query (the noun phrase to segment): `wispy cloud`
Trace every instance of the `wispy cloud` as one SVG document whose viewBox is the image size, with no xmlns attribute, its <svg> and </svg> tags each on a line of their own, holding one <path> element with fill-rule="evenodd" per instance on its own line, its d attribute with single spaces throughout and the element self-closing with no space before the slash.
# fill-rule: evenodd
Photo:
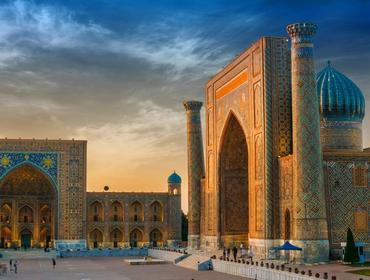
<svg viewBox="0 0 370 280">
<path fill-rule="evenodd" d="M 0 6 L 0 43 L 1 45 L 0 66 L 5 66 L 25 58 L 30 54 L 27 47 L 52 48 L 66 48 L 89 47 L 88 42 L 98 41 L 111 33 L 109 30 L 97 24 L 92 23 L 82 23 L 77 21 L 71 11 L 59 6 L 44 5 L 31 1 L 17 0 Z"/>
</svg>

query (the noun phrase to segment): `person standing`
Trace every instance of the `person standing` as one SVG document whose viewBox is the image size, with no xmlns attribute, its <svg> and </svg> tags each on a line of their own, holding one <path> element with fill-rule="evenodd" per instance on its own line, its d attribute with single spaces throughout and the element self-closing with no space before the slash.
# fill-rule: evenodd
<svg viewBox="0 0 370 280">
<path fill-rule="evenodd" d="M 226 249 L 224 246 L 223 251 L 223 260 L 226 260 Z"/>
<path fill-rule="evenodd" d="M 56 263 L 56 262 L 55 258 L 52 258 L 53 269 L 55 269 Z"/>
<path fill-rule="evenodd" d="M 18 266 L 18 262 L 16 259 L 14 262 L 14 273 L 17 274 Z"/>
<path fill-rule="evenodd" d="M 232 248 L 234 260 L 236 263 L 238 249 L 237 248 L 234 244 L 233 250 Z"/>
<path fill-rule="evenodd" d="M 13 271 L 13 261 L 11 258 L 9 261 L 10 271 Z"/>
<path fill-rule="evenodd" d="M 227 258 L 229 261 L 231 249 L 229 248 L 231 247 L 227 248 Z"/>
</svg>

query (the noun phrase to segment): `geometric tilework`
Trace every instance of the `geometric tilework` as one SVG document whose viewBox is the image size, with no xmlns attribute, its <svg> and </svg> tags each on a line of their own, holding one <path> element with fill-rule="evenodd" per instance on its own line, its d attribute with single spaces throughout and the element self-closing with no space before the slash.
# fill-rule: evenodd
<svg viewBox="0 0 370 280">
<path fill-rule="evenodd" d="M 366 232 L 362 231 L 358 233 L 355 229 L 355 212 L 358 207 L 367 207 L 370 215 L 370 209 L 369 205 L 370 197 L 369 187 L 362 187 L 354 186 L 353 177 L 353 170 L 354 166 L 366 164 L 367 166 L 367 162 L 358 162 L 350 160 L 345 161 L 337 159 L 338 161 L 331 160 L 326 162 L 326 168 L 327 172 L 326 180 L 326 184 L 328 196 L 327 199 L 329 216 L 330 238 L 332 243 L 338 246 L 340 242 L 344 242 L 346 240 L 347 228 L 350 227 L 354 234 L 356 241 L 360 241 L 369 242 L 370 222 L 368 226 L 369 230 Z"/>
<path fill-rule="evenodd" d="M 323 240 L 327 239 L 327 232 L 325 206 L 325 200 L 323 184 L 322 158 L 320 140 L 320 127 L 318 101 L 315 85 L 312 36 L 316 30 L 316 26 L 312 24 L 298 24 L 288 25 L 287 30 L 292 40 L 291 61 L 292 59 L 292 95 L 293 131 L 294 187 L 296 190 L 296 196 L 294 199 L 295 234 L 294 239 L 299 240 Z"/>
<path fill-rule="evenodd" d="M 0 180 L 2 180 L 10 171 L 23 164 L 28 164 L 32 165 L 36 167 L 45 173 L 53 182 L 57 187 L 58 169 L 58 153 L 52 152 L 0 152 Z"/>
</svg>

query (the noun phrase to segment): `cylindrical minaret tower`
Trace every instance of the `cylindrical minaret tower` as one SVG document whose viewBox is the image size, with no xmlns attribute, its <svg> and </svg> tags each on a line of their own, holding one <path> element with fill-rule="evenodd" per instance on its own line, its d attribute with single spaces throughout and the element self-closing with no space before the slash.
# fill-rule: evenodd
<svg viewBox="0 0 370 280">
<path fill-rule="evenodd" d="M 204 175 L 204 162 L 203 145 L 201 123 L 200 110 L 202 106 L 202 102 L 196 101 L 187 101 L 183 103 L 186 111 L 187 123 L 187 138 L 188 160 L 188 214 L 188 247 L 191 249 L 199 249 L 200 243 L 200 214 L 201 184 L 201 180 Z"/>
<path fill-rule="evenodd" d="M 293 134 L 293 240 L 297 246 L 302 247 L 303 251 L 296 255 L 296 259 L 308 263 L 328 260 L 329 256 L 328 230 L 326 216 L 325 197 L 323 181 L 322 155 L 320 141 L 320 127 L 319 106 L 318 97 L 316 93 L 316 87 L 313 54 L 313 49 L 312 36 L 316 33 L 317 26 L 311 23 L 298 23 L 287 26 L 287 32 L 291 38 L 292 104 Z"/>
<path fill-rule="evenodd" d="M 169 194 L 168 201 L 168 236 L 167 240 L 168 246 L 173 247 L 177 246 L 181 241 L 182 237 L 181 232 L 182 226 L 181 222 L 182 217 L 181 206 L 181 177 L 174 171 L 168 178 L 167 183 L 168 181 L 168 196 Z"/>
</svg>

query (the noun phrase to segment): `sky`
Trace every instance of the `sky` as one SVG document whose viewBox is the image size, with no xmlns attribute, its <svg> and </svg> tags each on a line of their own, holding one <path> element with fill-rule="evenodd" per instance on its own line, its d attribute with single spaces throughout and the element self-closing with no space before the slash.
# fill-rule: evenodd
<svg viewBox="0 0 370 280">
<path fill-rule="evenodd" d="M 112 191 L 167 191 L 167 177 L 175 170 L 183 177 L 183 209 L 187 211 L 187 173 L 185 115 L 182 100 L 203 100 L 204 86 L 208 79 L 260 37 L 266 35 L 286 36 L 285 28 L 287 24 L 302 21 L 310 21 L 318 24 L 318 32 L 314 39 L 316 69 L 321 70 L 329 59 L 335 68 L 351 78 L 362 90 L 368 102 L 370 97 L 370 1 L 312 1 L 176 0 L 171 1 L 78 0 L 20 0 L 12 1 L 0 0 L 0 7 L 0 137 L 17 138 L 88 139 L 88 191 L 101 191 L 104 185 L 108 185 Z M 370 107 L 367 107 L 364 123 L 364 146 L 370 146 Z"/>
</svg>

